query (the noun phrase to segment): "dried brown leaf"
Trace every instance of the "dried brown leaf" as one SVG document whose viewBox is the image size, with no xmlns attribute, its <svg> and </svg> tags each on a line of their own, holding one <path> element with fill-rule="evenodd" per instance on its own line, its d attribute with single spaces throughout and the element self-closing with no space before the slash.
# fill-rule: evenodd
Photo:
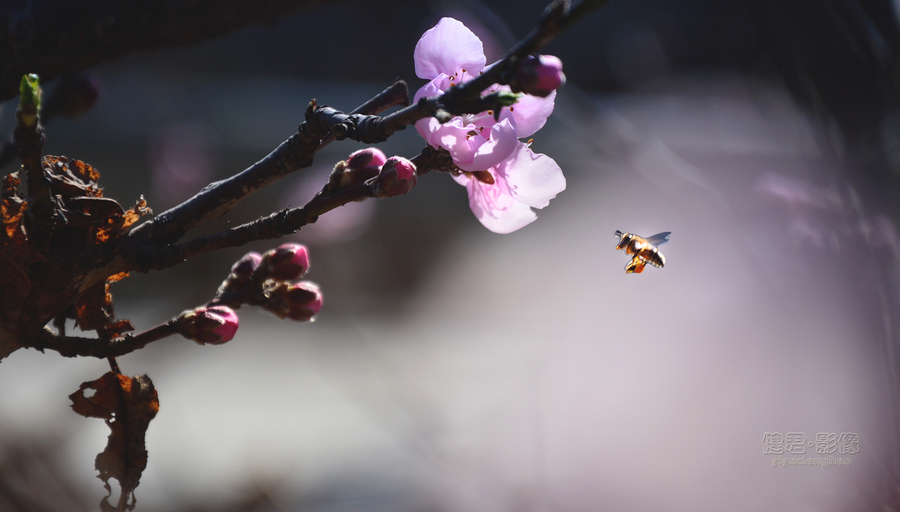
<svg viewBox="0 0 900 512">
<path fill-rule="evenodd" d="M 6 325 L 14 325 L 19 315 L 24 299 L 30 291 L 31 285 L 27 275 L 27 271 L 32 255 L 27 239 L 24 223 L 28 203 L 20 196 L 17 189 L 20 183 L 18 172 L 12 172 L 4 177 L 0 191 L 0 220 L 4 226 L 0 230 L 0 318 Z"/>
<path fill-rule="evenodd" d="M 12 241 L 19 241 L 24 242 L 25 236 L 23 225 L 24 214 L 27 209 L 27 202 L 18 195 L 17 188 L 20 183 L 17 171 L 4 176 L 2 191 L 2 200 L 0 200 L 0 216 L 4 225 L 4 229 L 6 238 Z"/>
<path fill-rule="evenodd" d="M 67 157 L 45 156 L 42 161 L 45 175 L 50 183 L 51 195 L 59 195 L 66 199 L 85 196 L 92 197 L 102 197 L 102 189 L 98 183 L 100 174 L 88 164 L 74 159 L 70 161 Z"/>
<path fill-rule="evenodd" d="M 125 319 L 115 321 L 103 327 L 98 329 L 98 332 L 101 337 L 107 339 L 114 339 L 120 337 L 126 333 L 131 332 L 135 330 L 129 320 Z"/>
<path fill-rule="evenodd" d="M 111 324 L 114 318 L 112 302 L 112 297 L 109 291 L 109 284 L 104 282 L 93 286 L 78 296 L 74 304 L 76 325 L 83 331 L 93 330 L 97 330 Z"/>
<path fill-rule="evenodd" d="M 105 243 L 120 234 L 125 220 L 125 212 L 119 203 L 109 198 L 93 197 L 77 197 L 69 199 L 65 202 L 67 223 L 71 226 L 88 226 L 90 238 L 97 244 Z"/>
<path fill-rule="evenodd" d="M 143 215 L 152 214 L 152 210 L 147 205 L 147 203 L 142 194 L 141 196 L 134 206 L 125 212 L 125 217 L 122 229 L 124 230 L 128 228 Z"/>
<path fill-rule="evenodd" d="M 113 339 L 119 337 L 128 332 L 134 331 L 132 324 L 127 320 L 116 320 L 110 290 L 111 284 L 128 277 L 129 272 L 122 272 L 108 277 L 105 283 L 98 283 L 78 296 L 74 303 L 74 316 L 77 326 L 82 330 L 96 330 L 102 339 Z"/>
<path fill-rule="evenodd" d="M 122 273 L 115 274 L 107 278 L 107 283 L 112 283 L 117 282 L 123 279 L 128 277 L 130 275 L 129 272 L 120 272 Z"/>
<path fill-rule="evenodd" d="M 145 445 L 145 435 L 150 422 L 159 410 L 158 396 L 151 380 L 146 376 L 129 377 L 110 372 L 95 381 L 82 383 L 77 391 L 70 395 L 73 410 L 81 416 L 103 418 L 111 430 L 106 448 L 95 458 L 95 466 L 109 495 L 101 501 L 101 510 L 116 510 L 108 501 L 111 492 L 109 478 L 118 480 L 127 510 L 133 510 L 136 503 L 134 491 L 147 464 L 147 453 Z"/>
</svg>

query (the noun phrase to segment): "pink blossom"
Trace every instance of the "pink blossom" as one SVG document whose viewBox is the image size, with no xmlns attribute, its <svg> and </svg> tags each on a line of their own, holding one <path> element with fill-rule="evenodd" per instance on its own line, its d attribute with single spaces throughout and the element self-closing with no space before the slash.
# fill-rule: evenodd
<svg viewBox="0 0 900 512">
<path fill-rule="evenodd" d="M 495 167 L 488 169 L 493 183 L 463 173 L 453 178 L 460 184 L 465 186 L 468 192 L 470 208 L 480 222 L 492 232 L 504 234 L 513 232 L 536 220 L 537 216 L 530 208 L 543 208 L 560 192 L 565 189 L 566 183 L 562 171 L 552 158 L 542 154 L 535 154 L 524 144 L 520 142 L 512 155 Z"/>
<path fill-rule="evenodd" d="M 443 124 L 431 117 L 416 122 L 416 129 L 431 146 L 447 149 L 455 165 L 463 171 L 453 179 L 468 189 L 471 210 L 487 228 L 497 233 L 510 233 L 535 220 L 536 216 L 531 208 L 542 208 L 566 186 L 560 169 L 550 157 L 533 154 L 518 138 L 529 137 L 542 127 L 553 110 L 555 95 L 554 90 L 544 98 L 524 94 L 512 107 L 504 107 L 496 118 L 492 112 L 458 116 Z M 438 24 L 423 35 L 416 47 L 415 60 L 417 76 L 431 81 L 416 92 L 415 100 L 441 94 L 453 86 L 474 78 L 486 68 L 481 41 L 460 22 L 451 18 L 443 18 Z M 494 84 L 486 92 L 510 90 L 509 86 Z M 489 183 L 483 172 L 489 172 L 495 183 Z"/>
</svg>

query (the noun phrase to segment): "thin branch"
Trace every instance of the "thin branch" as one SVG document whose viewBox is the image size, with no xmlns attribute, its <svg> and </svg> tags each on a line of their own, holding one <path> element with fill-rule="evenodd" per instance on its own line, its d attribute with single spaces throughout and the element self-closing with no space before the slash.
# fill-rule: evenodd
<svg viewBox="0 0 900 512">
<path fill-rule="evenodd" d="M 305 206 L 292 209 L 285 209 L 262 218 L 210 235 L 197 238 L 181 244 L 163 247 L 149 247 L 145 249 L 144 260 L 150 267 L 135 269 L 140 271 L 168 268 L 199 254 L 225 248 L 242 246 L 251 242 L 278 238 L 296 232 L 304 226 L 315 222 L 321 215 L 346 204 L 374 197 L 373 183 L 366 182 L 341 190 L 330 196 L 317 195 Z M 422 175 L 431 171 L 448 172 L 454 169 L 450 154 L 442 148 L 437 149 L 427 146 L 421 153 L 411 159 L 417 170 L 417 175 Z"/>
<path fill-rule="evenodd" d="M 351 114 L 378 114 L 396 105 L 409 106 L 409 96 L 408 87 L 405 81 L 398 79 L 390 86 L 380 93 L 352 111 Z M 320 150 L 335 139 L 334 133 L 327 136 L 320 144 L 318 149 Z"/>
<path fill-rule="evenodd" d="M 37 337 L 27 342 L 25 346 L 42 351 L 46 349 L 53 350 L 65 357 L 93 357 L 101 359 L 120 356 L 142 348 L 150 343 L 179 333 L 175 327 L 174 322 L 170 321 L 135 335 L 129 334 L 110 340 L 57 335 L 46 326 Z"/>
<path fill-rule="evenodd" d="M 324 124 L 306 122 L 300 125 L 297 132 L 262 160 L 240 173 L 225 180 L 210 184 L 190 199 L 132 230 L 128 237 L 130 247 L 143 249 L 147 242 L 173 243 L 198 224 L 226 213 L 247 196 L 272 182 L 300 169 L 312 165 L 314 152 L 324 145 L 325 139 L 329 134 Z M 355 110 L 367 114 L 380 112 L 395 105 L 409 103 L 406 83 L 399 80 Z M 315 109 L 315 99 L 307 109 L 307 119 Z"/>
</svg>

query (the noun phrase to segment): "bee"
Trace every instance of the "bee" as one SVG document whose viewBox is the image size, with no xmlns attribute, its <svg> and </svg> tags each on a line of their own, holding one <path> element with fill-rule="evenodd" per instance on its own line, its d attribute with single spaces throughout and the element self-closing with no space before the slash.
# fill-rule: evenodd
<svg viewBox="0 0 900 512">
<path fill-rule="evenodd" d="M 622 232 L 617 230 L 614 235 L 618 241 L 616 248 L 618 250 L 624 249 L 627 255 L 633 256 L 626 266 L 625 270 L 627 274 L 634 273 L 641 273 L 644 269 L 645 265 L 649 264 L 655 267 L 660 268 L 664 267 L 665 261 L 663 254 L 656 247 L 669 241 L 668 237 L 672 232 L 663 232 L 646 238 L 646 239 L 632 233 Z"/>
</svg>

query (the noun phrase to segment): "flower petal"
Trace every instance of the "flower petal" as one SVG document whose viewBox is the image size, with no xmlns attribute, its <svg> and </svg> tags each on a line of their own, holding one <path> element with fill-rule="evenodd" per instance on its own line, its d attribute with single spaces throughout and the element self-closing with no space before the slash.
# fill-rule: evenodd
<svg viewBox="0 0 900 512">
<path fill-rule="evenodd" d="M 484 68 L 486 62 L 482 43 L 478 37 L 460 22 L 452 18 L 447 17 L 440 20 L 436 26 L 425 32 L 416 45 L 414 56 L 416 73 L 419 78 L 430 80 L 442 73 L 451 76 L 460 72 L 465 69 L 468 75 L 475 76 Z M 462 80 L 461 76 L 456 80 Z"/>
<path fill-rule="evenodd" d="M 519 142 L 516 136 L 516 127 L 507 119 L 494 125 L 490 132 L 490 139 L 480 143 L 471 159 L 471 163 L 465 162 L 458 162 L 454 156 L 454 163 L 463 170 L 470 171 L 486 170 L 499 164 L 511 155 Z"/>
<path fill-rule="evenodd" d="M 542 154 L 535 154 L 525 144 L 519 143 L 519 145 L 508 159 L 497 166 L 496 173 L 507 185 L 512 198 L 528 206 L 536 208 L 543 208 L 547 206 L 550 200 L 566 188 L 566 181 L 561 169 L 552 158 Z"/>
<path fill-rule="evenodd" d="M 516 126 L 518 138 L 525 138 L 530 136 L 543 127 L 548 117 L 552 114 L 555 104 L 556 90 L 544 98 L 525 94 L 509 109 L 503 109 L 500 119 L 512 117 Z"/>
<path fill-rule="evenodd" d="M 470 165 L 478 147 L 484 139 L 480 136 L 470 137 L 470 132 L 474 131 L 475 127 L 469 124 L 464 124 L 464 120 L 460 117 L 455 117 L 443 124 L 432 118 L 424 128 L 431 131 L 425 139 L 433 146 L 445 148 L 450 154 L 455 164 L 461 164 Z"/>
<path fill-rule="evenodd" d="M 443 73 L 439 74 L 429 82 L 417 90 L 414 96 L 413 103 L 417 102 L 421 97 L 429 97 L 442 94 L 444 90 L 440 88 L 440 84 L 447 78 Z"/>
<path fill-rule="evenodd" d="M 517 230 L 536 220 L 537 216 L 528 206 L 515 200 L 503 191 L 503 187 L 498 184 L 490 185 L 481 183 L 474 179 L 468 179 L 466 186 L 468 192 L 470 209 L 479 221 L 490 231 L 500 234 L 506 234 Z"/>
</svg>

